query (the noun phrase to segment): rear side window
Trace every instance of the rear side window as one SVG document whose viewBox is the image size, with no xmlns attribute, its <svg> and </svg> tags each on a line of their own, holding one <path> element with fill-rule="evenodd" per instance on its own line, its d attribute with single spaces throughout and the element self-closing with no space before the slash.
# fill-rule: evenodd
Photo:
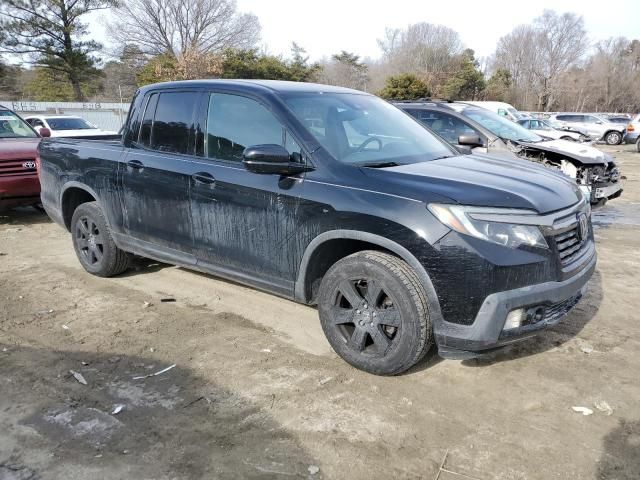
<svg viewBox="0 0 640 480">
<path fill-rule="evenodd" d="M 198 96 L 196 92 L 164 92 L 159 94 L 151 131 L 149 148 L 164 152 L 183 154 L 188 154 L 192 153 L 194 129 L 193 117 L 196 101 Z M 145 122 L 147 116 L 145 111 Z"/>
<path fill-rule="evenodd" d="M 582 120 L 582 116 L 580 115 L 558 115 L 557 114 L 556 119 L 560 121 L 573 122 L 581 122 Z"/>
<path fill-rule="evenodd" d="M 451 143 L 456 144 L 460 135 L 476 135 L 481 136 L 480 133 L 458 118 L 448 114 L 440 112 L 430 112 L 424 111 L 419 111 L 419 120 L 433 131 Z M 412 112 L 414 116 L 416 115 Z"/>
<path fill-rule="evenodd" d="M 210 95 L 207 123 L 206 145 L 208 157 L 224 160 L 241 161 L 243 152 L 246 147 L 261 144 L 272 144 L 285 145 L 285 136 L 283 126 L 268 109 L 256 101 L 245 97 L 235 95 L 214 93 Z M 293 146 L 290 139 L 287 143 L 288 148 L 299 148 Z"/>
<path fill-rule="evenodd" d="M 150 147 L 151 130 L 156 109 L 157 106 L 158 94 L 152 94 L 149 98 L 142 120 L 141 125 L 138 143 L 146 147 Z"/>
</svg>

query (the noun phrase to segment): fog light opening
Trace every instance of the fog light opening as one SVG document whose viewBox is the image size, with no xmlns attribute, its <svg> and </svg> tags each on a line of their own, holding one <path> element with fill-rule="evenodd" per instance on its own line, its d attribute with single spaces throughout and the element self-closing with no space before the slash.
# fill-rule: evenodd
<svg viewBox="0 0 640 480">
<path fill-rule="evenodd" d="M 504 331 L 515 329 L 521 327 L 523 321 L 526 317 L 524 309 L 517 309 L 509 312 L 506 319 L 503 329 Z"/>
<path fill-rule="evenodd" d="M 545 308 L 541 306 L 537 306 L 528 309 L 526 313 L 526 324 L 528 325 L 535 324 L 541 321 L 545 318 Z"/>
</svg>

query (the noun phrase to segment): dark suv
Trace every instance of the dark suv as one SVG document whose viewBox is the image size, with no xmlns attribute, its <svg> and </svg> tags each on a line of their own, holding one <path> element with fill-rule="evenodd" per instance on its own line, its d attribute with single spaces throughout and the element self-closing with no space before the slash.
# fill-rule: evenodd
<svg viewBox="0 0 640 480">
<path fill-rule="evenodd" d="M 135 254 L 215 274 L 307 304 L 317 304 L 322 326 L 336 353 L 356 367 L 377 374 L 398 374 L 418 362 L 435 342 L 442 356 L 462 358 L 521 339 L 560 320 L 579 301 L 582 290 L 594 270 L 596 259 L 589 209 L 576 185 L 560 175 L 536 165 L 484 155 L 462 155 L 391 104 L 369 94 L 330 86 L 290 82 L 222 80 L 167 83 L 143 87 L 135 96 L 121 142 L 53 139 L 40 144 L 42 200 L 49 216 L 70 231 L 80 263 L 88 272 L 104 277 L 124 272 Z"/>
</svg>

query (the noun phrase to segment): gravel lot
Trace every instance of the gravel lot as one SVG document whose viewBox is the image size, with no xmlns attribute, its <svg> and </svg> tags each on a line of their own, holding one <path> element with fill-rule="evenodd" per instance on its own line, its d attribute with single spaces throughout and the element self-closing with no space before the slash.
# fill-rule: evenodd
<svg viewBox="0 0 640 480">
<path fill-rule="evenodd" d="M 615 154 L 627 179 L 623 196 L 594 213 L 600 264 L 584 299 L 563 323 L 533 340 L 504 350 L 483 361 L 443 361 L 432 355 L 407 374 L 393 378 L 374 377 L 351 368 L 332 352 L 322 334 L 315 310 L 244 287 L 176 267 L 139 261 L 135 270 L 117 278 L 101 279 L 84 273 L 76 259 L 67 233 L 30 208 L 0 215 L 0 479 L 87 479 L 306 478 L 357 479 L 422 478 L 444 480 L 477 479 L 640 479 L 640 247 L 640 155 L 629 146 L 602 148 Z M 586 406 L 595 412 L 587 417 L 573 411 L 572 406 Z M 69 372 L 73 370 L 87 382 L 84 386 Z M 142 378 L 176 364 L 172 370 Z"/>
</svg>

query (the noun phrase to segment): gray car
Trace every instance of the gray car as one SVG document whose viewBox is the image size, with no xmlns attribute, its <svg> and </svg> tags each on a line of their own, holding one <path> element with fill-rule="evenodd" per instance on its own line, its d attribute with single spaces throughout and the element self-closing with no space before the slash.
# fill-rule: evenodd
<svg viewBox="0 0 640 480">
<path fill-rule="evenodd" d="M 625 132 L 625 124 L 610 122 L 607 118 L 594 114 L 572 113 L 560 113 L 551 115 L 548 120 L 554 127 L 562 129 L 569 127 L 575 129 L 586 132 L 589 136 L 597 141 L 603 141 L 610 145 L 616 145 L 621 143 Z"/>
</svg>

